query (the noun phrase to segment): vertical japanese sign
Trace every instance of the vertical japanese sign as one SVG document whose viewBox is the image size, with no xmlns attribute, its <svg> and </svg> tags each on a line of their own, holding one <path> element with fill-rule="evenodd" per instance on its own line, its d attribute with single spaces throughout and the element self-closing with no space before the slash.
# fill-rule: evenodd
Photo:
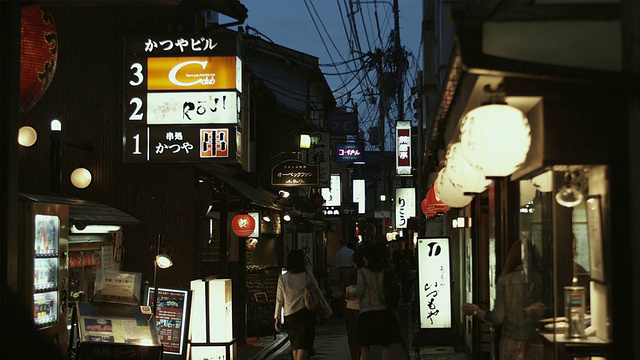
<svg viewBox="0 0 640 360">
<path fill-rule="evenodd" d="M 396 188 L 395 203 L 395 227 L 402 229 L 407 228 L 409 218 L 415 217 L 416 213 L 416 203 L 415 188 Z"/>
<path fill-rule="evenodd" d="M 325 201 L 325 206 L 341 206 L 342 203 L 341 198 L 341 178 L 340 174 L 332 174 L 330 178 L 330 188 L 321 188 L 321 194 Z"/>
<path fill-rule="evenodd" d="M 412 166 L 411 159 L 411 121 L 396 121 L 396 175 L 411 175 L 411 170 Z"/>
<path fill-rule="evenodd" d="M 449 238 L 423 238 L 418 240 L 418 289 L 420 316 L 420 324 L 421 328 L 451 328 L 451 291 Z"/>
<path fill-rule="evenodd" d="M 366 209 L 365 203 L 366 199 L 365 192 L 365 179 L 353 179 L 353 203 L 357 204 L 358 214 L 364 214 Z"/>
<path fill-rule="evenodd" d="M 318 136 L 318 140 L 309 153 L 308 158 L 308 163 L 313 164 L 318 166 L 318 185 L 329 185 L 330 181 L 330 137 L 329 132 L 318 132 L 314 134 Z"/>
<path fill-rule="evenodd" d="M 305 263 L 309 271 L 313 271 L 314 265 L 314 252 L 313 233 L 298 233 L 298 248 L 302 250 L 304 254 L 305 258 Z"/>
<path fill-rule="evenodd" d="M 124 136 L 124 163 L 161 162 L 242 162 L 241 122 L 240 117 L 242 86 L 242 62 L 237 56 L 237 41 L 235 35 L 218 36 L 186 35 L 171 35 L 129 36 L 125 38 L 124 75 Z"/>
</svg>

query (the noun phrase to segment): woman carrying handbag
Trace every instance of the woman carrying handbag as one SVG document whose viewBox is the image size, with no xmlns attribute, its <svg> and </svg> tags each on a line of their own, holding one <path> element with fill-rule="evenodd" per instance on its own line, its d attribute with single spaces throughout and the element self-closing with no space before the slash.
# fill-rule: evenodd
<svg viewBox="0 0 640 360">
<path fill-rule="evenodd" d="M 283 314 L 286 325 L 286 329 L 293 353 L 293 360 L 307 360 L 309 354 L 313 348 L 315 335 L 316 316 L 313 312 L 309 310 L 305 304 L 305 292 L 307 281 L 311 282 L 317 289 L 318 285 L 316 280 L 312 273 L 306 271 L 304 254 L 302 250 L 295 249 L 290 251 L 287 257 L 286 272 L 279 276 L 277 287 L 274 320 L 275 331 L 280 331 L 281 327 L 280 319 Z"/>
</svg>

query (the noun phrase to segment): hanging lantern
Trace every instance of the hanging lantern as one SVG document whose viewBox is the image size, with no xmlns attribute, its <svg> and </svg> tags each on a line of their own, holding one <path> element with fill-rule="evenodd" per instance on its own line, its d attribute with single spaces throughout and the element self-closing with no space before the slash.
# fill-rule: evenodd
<svg viewBox="0 0 640 360">
<path fill-rule="evenodd" d="M 525 161 L 531 142 L 531 131 L 528 120 L 524 114 L 518 109 L 504 104 L 490 104 L 481 106 L 468 112 L 462 120 L 460 129 L 461 147 L 464 158 L 473 166 L 478 167 L 485 176 L 509 176 Z"/>
<path fill-rule="evenodd" d="M 20 76 L 20 112 L 25 113 L 34 106 L 48 88 L 56 71 L 58 48 L 58 42 L 55 22 L 50 12 L 37 5 L 33 4 L 22 8 L 21 43 Z"/>
<path fill-rule="evenodd" d="M 435 217 L 439 213 L 443 213 L 449 211 L 450 207 L 446 205 L 438 198 L 436 196 L 435 188 L 433 187 L 428 190 L 427 194 L 421 203 L 421 209 L 423 213 L 427 217 L 431 218 Z"/>
<path fill-rule="evenodd" d="M 519 182 L 520 200 L 519 205 L 521 208 L 523 207 L 534 199 L 536 194 L 536 188 L 534 184 L 529 180 L 523 180 Z"/>
<path fill-rule="evenodd" d="M 531 179 L 531 182 L 536 186 L 539 191 L 544 192 L 551 192 L 553 189 L 553 172 L 554 171 L 550 170 L 538 175 Z"/>
<path fill-rule="evenodd" d="M 481 193 L 490 185 L 491 181 L 487 179 L 479 167 L 471 165 L 464 157 L 461 150 L 461 144 L 458 142 L 449 146 L 446 156 L 446 162 L 447 174 L 450 180 L 457 189 L 465 193 Z"/>
<path fill-rule="evenodd" d="M 255 228 L 255 222 L 254 218 L 250 215 L 246 214 L 240 214 L 235 216 L 232 220 L 232 229 L 235 234 L 239 237 L 246 238 L 254 232 Z"/>
<path fill-rule="evenodd" d="M 465 195 L 462 191 L 458 190 L 453 184 L 448 177 L 446 173 L 446 167 L 440 170 L 437 176 L 436 181 L 438 183 L 437 188 L 439 196 L 442 202 L 447 205 L 453 208 L 461 208 L 467 205 L 472 201 L 473 197 Z"/>
</svg>

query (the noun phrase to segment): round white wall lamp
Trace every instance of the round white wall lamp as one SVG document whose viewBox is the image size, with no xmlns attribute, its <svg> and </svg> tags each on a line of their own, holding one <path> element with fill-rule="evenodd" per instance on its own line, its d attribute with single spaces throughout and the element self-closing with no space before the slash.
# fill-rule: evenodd
<svg viewBox="0 0 640 360">
<path fill-rule="evenodd" d="M 72 183 L 76 188 L 83 189 L 89 186 L 92 180 L 92 176 L 90 171 L 85 168 L 76 168 L 72 173 L 70 177 Z"/>
<path fill-rule="evenodd" d="M 37 134 L 36 130 L 32 127 L 28 126 L 24 126 L 19 129 L 18 138 L 18 143 L 22 146 L 26 147 L 30 147 L 36 143 L 37 139 Z"/>
</svg>

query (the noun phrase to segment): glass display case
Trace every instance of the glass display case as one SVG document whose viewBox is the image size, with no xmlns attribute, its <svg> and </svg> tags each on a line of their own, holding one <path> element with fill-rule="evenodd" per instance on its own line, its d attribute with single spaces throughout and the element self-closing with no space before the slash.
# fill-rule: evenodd
<svg viewBox="0 0 640 360">
<path fill-rule="evenodd" d="M 133 305 L 87 302 L 77 302 L 72 321 L 72 332 L 69 352 L 74 355 L 76 360 L 109 359 L 162 359 L 162 346 L 158 338 L 154 321 L 150 319 L 150 315 L 143 313 L 139 305 Z"/>
<path fill-rule="evenodd" d="M 544 347 L 544 359 L 560 359 L 587 356 L 606 356 L 610 342 L 610 320 L 608 304 L 608 290 L 605 267 L 605 257 L 606 251 L 603 240 L 608 236 L 606 207 L 607 191 L 607 167 L 578 165 L 564 166 L 555 165 L 553 169 L 530 180 L 536 187 L 535 198 L 520 209 L 519 224 L 527 256 L 525 262 L 527 271 L 539 275 L 542 281 L 544 313 L 537 325 L 537 332 Z"/>
</svg>

